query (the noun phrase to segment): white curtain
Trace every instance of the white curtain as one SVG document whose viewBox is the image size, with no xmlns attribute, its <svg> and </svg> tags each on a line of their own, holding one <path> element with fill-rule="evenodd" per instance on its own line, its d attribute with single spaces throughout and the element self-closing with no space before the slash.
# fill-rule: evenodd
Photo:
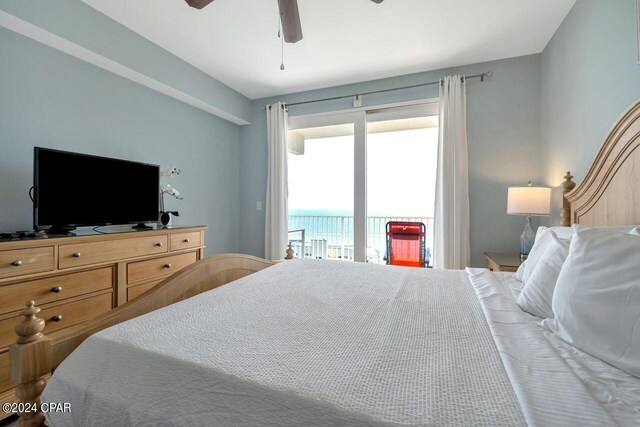
<svg viewBox="0 0 640 427">
<path fill-rule="evenodd" d="M 446 76 L 440 83 L 438 157 L 434 222 L 434 268 L 462 269 L 470 265 L 470 233 L 468 179 L 468 165 L 466 119 L 466 86 L 463 75 Z"/>
<path fill-rule="evenodd" d="M 284 103 L 279 102 L 266 107 L 268 158 L 268 168 L 265 209 L 266 216 L 265 221 L 265 259 L 278 260 L 285 258 L 288 243 L 288 168 L 287 164 L 288 144 L 288 113 Z"/>
</svg>

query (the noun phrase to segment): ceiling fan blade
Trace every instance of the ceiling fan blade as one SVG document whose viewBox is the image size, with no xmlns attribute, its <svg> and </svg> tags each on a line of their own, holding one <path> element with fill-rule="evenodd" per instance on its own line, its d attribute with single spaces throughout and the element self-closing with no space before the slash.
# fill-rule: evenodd
<svg viewBox="0 0 640 427">
<path fill-rule="evenodd" d="M 194 8 L 201 9 L 205 7 L 215 0 L 185 0 L 189 6 L 193 7 Z"/>
<path fill-rule="evenodd" d="M 297 0 L 278 0 L 278 3 L 281 20 L 285 42 L 290 43 L 295 43 L 301 40 L 303 37 L 299 13 Z"/>
</svg>

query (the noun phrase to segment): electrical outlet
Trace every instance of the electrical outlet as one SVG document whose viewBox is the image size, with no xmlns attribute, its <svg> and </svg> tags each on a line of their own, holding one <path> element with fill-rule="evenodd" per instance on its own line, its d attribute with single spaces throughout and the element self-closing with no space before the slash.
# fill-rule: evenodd
<svg viewBox="0 0 640 427">
<path fill-rule="evenodd" d="M 256 211 L 262 211 L 262 203 L 261 201 L 257 201 L 256 204 Z"/>
</svg>

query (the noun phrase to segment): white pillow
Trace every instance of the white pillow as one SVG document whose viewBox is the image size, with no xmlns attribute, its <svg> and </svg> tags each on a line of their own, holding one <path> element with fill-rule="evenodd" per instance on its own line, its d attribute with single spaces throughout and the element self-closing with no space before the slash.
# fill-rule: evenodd
<svg viewBox="0 0 640 427">
<path fill-rule="evenodd" d="M 527 259 L 520 266 L 516 272 L 514 277 L 525 284 L 535 269 L 545 248 L 548 243 L 550 238 L 548 233 L 552 231 L 561 239 L 571 239 L 574 234 L 574 227 L 558 226 L 549 227 L 541 226 L 537 230 L 534 244 Z M 636 233 L 640 236 L 640 226 L 629 225 L 627 226 L 598 227 L 596 228 L 627 233 Z M 586 227 L 582 225 L 575 226 Z"/>
<path fill-rule="evenodd" d="M 561 226 L 554 226 L 549 228 L 549 229 L 555 233 L 556 233 L 557 237 L 561 239 L 571 239 L 573 236 L 574 232 L 573 227 Z"/>
<path fill-rule="evenodd" d="M 554 317 L 552 307 L 552 303 L 553 295 L 557 280 L 563 265 L 568 255 L 571 240 L 558 238 L 555 232 L 549 231 L 550 239 L 541 258 L 535 267 L 531 275 L 525 284 L 517 300 L 517 304 L 525 311 L 539 317 L 546 318 Z"/>
<path fill-rule="evenodd" d="M 569 255 L 560 273 L 551 304 L 556 318 L 544 320 L 543 324 L 567 342 L 635 376 L 640 377 L 640 236 L 599 228 L 577 227 L 569 249 Z"/>
<path fill-rule="evenodd" d="M 524 270 L 525 266 L 526 260 L 525 261 L 521 263 L 517 270 L 514 274 L 515 279 L 520 280 L 518 281 L 523 281 Z"/>
<path fill-rule="evenodd" d="M 554 226 L 549 228 L 550 230 L 555 232 L 558 238 L 565 239 L 572 239 L 574 232 L 574 227 L 558 226 Z M 635 225 L 626 225 L 624 226 L 611 226 L 591 227 L 595 228 L 626 233 L 631 233 L 639 227 Z M 574 226 L 588 227 L 579 223 Z"/>
<path fill-rule="evenodd" d="M 526 260 L 523 264 L 522 278 L 520 279 L 525 285 L 531 276 L 547 247 L 551 241 L 551 229 L 544 227 L 539 227 L 533 246 Z"/>
</svg>

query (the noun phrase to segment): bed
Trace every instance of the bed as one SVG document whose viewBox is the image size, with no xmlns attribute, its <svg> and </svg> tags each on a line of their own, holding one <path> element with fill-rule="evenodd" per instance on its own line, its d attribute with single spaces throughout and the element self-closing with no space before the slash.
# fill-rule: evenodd
<svg viewBox="0 0 640 427">
<path fill-rule="evenodd" d="M 541 319 L 522 311 L 515 301 L 523 285 L 510 273 L 494 273 L 484 269 L 442 271 L 306 260 L 276 263 L 245 255 L 228 254 L 205 259 L 181 271 L 133 301 L 62 334 L 41 335 L 43 325 L 34 302 L 24 310 L 25 320 L 17 327 L 18 339 L 10 351 L 11 371 L 23 409 L 40 401 L 59 410 L 46 412 L 26 410 L 21 415 L 21 425 L 41 425 L 46 418 L 49 426 L 88 425 L 150 425 L 157 426 L 208 425 L 593 425 L 638 425 L 640 421 L 640 379 L 568 344 L 541 326 Z M 614 126 L 580 186 L 565 185 L 566 217 L 573 223 L 597 226 L 640 223 L 640 102 L 631 107 Z"/>
</svg>

